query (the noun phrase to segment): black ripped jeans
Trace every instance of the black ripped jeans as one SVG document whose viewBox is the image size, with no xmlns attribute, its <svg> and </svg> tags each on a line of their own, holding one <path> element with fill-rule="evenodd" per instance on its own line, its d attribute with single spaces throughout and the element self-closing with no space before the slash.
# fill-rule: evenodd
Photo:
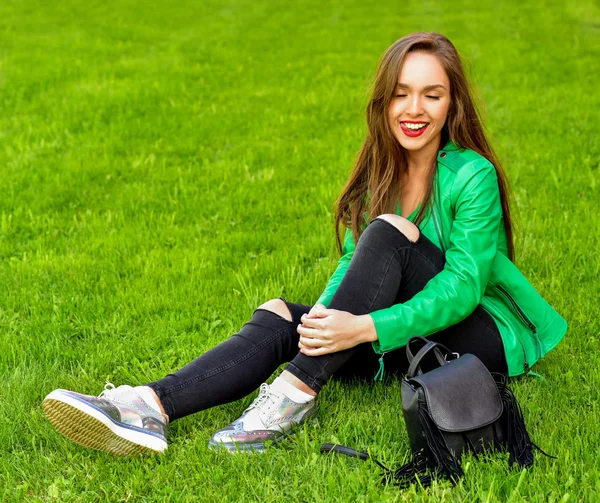
<svg viewBox="0 0 600 503">
<path fill-rule="evenodd" d="M 282 363 L 289 362 L 287 370 L 318 392 L 332 375 L 344 378 L 372 378 L 379 368 L 378 357 L 370 343 L 332 354 L 311 357 L 299 353 L 297 328 L 301 316 L 310 310 L 311 306 L 286 302 L 292 316 L 292 322 L 265 309 L 257 309 L 250 320 L 234 335 L 178 371 L 148 385 L 157 393 L 168 417 L 173 420 L 210 407 L 240 399 L 259 387 Z M 393 225 L 381 219 L 374 219 L 362 234 L 345 275 L 328 307 L 361 315 L 407 301 L 424 288 L 427 282 L 444 268 L 445 256 L 431 241 L 421 234 L 417 242 L 411 242 Z M 489 314 L 479 306 L 467 318 L 453 326 L 429 336 L 461 354 L 469 352 L 478 356 L 490 371 L 508 373 L 502 341 L 497 326 Z M 404 348 L 385 354 L 385 373 L 404 373 L 408 367 Z"/>
</svg>

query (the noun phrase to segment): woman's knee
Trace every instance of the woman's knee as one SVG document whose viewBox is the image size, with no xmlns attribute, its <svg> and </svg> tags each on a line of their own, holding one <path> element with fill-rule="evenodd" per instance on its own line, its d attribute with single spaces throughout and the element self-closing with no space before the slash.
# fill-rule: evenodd
<svg viewBox="0 0 600 503">
<path fill-rule="evenodd" d="M 288 321 L 292 322 L 292 315 L 290 311 L 284 301 L 280 299 L 271 299 L 258 307 L 258 309 L 262 309 L 270 311 L 282 317 Z"/>
<path fill-rule="evenodd" d="M 405 218 L 398 215 L 392 214 L 383 214 L 376 217 L 378 219 L 383 220 L 390 224 L 400 231 L 407 239 L 413 243 L 417 241 L 420 235 L 420 231 L 418 227 L 414 224 Z"/>
</svg>

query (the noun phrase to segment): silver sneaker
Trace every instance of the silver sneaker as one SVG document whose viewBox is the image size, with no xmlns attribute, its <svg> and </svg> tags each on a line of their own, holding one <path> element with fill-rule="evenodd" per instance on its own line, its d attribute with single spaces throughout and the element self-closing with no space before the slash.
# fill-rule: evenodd
<svg viewBox="0 0 600 503">
<path fill-rule="evenodd" d="M 120 456 L 143 453 L 163 452 L 167 448 L 166 433 L 166 422 L 163 416 L 144 401 L 131 386 L 124 385 L 116 388 L 108 382 L 103 392 L 97 397 L 82 394 L 62 389 L 55 390 L 46 396 L 42 405 L 46 417 L 61 434 L 79 444 L 89 448 L 101 450 Z"/>
<path fill-rule="evenodd" d="M 261 452 L 268 441 L 275 442 L 279 440 L 294 426 L 304 422 L 316 412 L 315 400 L 302 404 L 294 402 L 281 393 L 272 392 L 268 384 L 262 384 L 258 396 L 244 412 L 241 417 L 226 427 L 216 432 L 209 442 L 209 447 L 214 449 L 225 448 L 231 452 L 256 450 Z"/>
</svg>

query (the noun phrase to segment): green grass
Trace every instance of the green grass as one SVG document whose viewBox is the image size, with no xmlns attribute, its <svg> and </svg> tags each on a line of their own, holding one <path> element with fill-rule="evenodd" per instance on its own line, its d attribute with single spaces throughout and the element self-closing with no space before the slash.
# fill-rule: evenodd
<svg viewBox="0 0 600 503">
<path fill-rule="evenodd" d="M 493 1 L 417 2 L 278 2 L 225 1 L 133 2 L 3 0 L 0 6 L 0 487 L 1 501 L 531 501 L 542 502 L 593 501 L 600 489 L 599 338 L 600 152 L 597 79 L 600 59 L 600 10 L 593 0 L 554 2 Z M 517 228 L 517 264 L 569 323 L 568 337 L 534 369 L 545 376 L 547 383 L 530 378 L 512 380 L 534 440 L 558 460 L 537 456 L 535 468 L 523 472 L 507 470 L 506 455 L 465 461 L 466 476 L 455 489 L 443 482 L 424 492 L 381 485 L 376 465 L 317 453 L 321 442 L 335 441 L 370 450 L 393 467 L 405 461 L 409 448 L 400 411 L 399 384 L 350 385 L 334 382 L 320 395 L 319 428 L 308 428 L 262 456 L 217 455 L 206 450 L 210 434 L 237 417 L 253 397 L 179 420 L 170 426 L 168 454 L 149 458 L 119 459 L 80 447 L 59 436 L 41 414 L 41 399 L 57 386 L 97 394 L 105 382 L 141 384 L 164 376 L 236 331 L 260 302 L 282 295 L 296 302 L 314 303 L 336 263 L 331 209 L 364 136 L 364 105 L 379 56 L 397 38 L 416 30 L 440 31 L 450 37 L 465 57 L 487 106 L 488 124 L 513 186 Z"/>
</svg>

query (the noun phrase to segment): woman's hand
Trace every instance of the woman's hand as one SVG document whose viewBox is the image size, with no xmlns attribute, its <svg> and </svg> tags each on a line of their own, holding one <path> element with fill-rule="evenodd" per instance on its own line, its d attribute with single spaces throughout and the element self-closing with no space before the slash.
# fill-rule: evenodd
<svg viewBox="0 0 600 503">
<path fill-rule="evenodd" d="M 351 348 L 359 344 L 377 340 L 377 336 L 372 318 L 368 314 L 357 316 L 345 311 L 324 308 L 325 306 L 317 304 L 312 308 L 310 312 L 301 318 L 302 324 L 296 328 L 300 336 L 299 344 L 300 352 L 309 356 L 317 356 L 336 352 Z"/>
</svg>

